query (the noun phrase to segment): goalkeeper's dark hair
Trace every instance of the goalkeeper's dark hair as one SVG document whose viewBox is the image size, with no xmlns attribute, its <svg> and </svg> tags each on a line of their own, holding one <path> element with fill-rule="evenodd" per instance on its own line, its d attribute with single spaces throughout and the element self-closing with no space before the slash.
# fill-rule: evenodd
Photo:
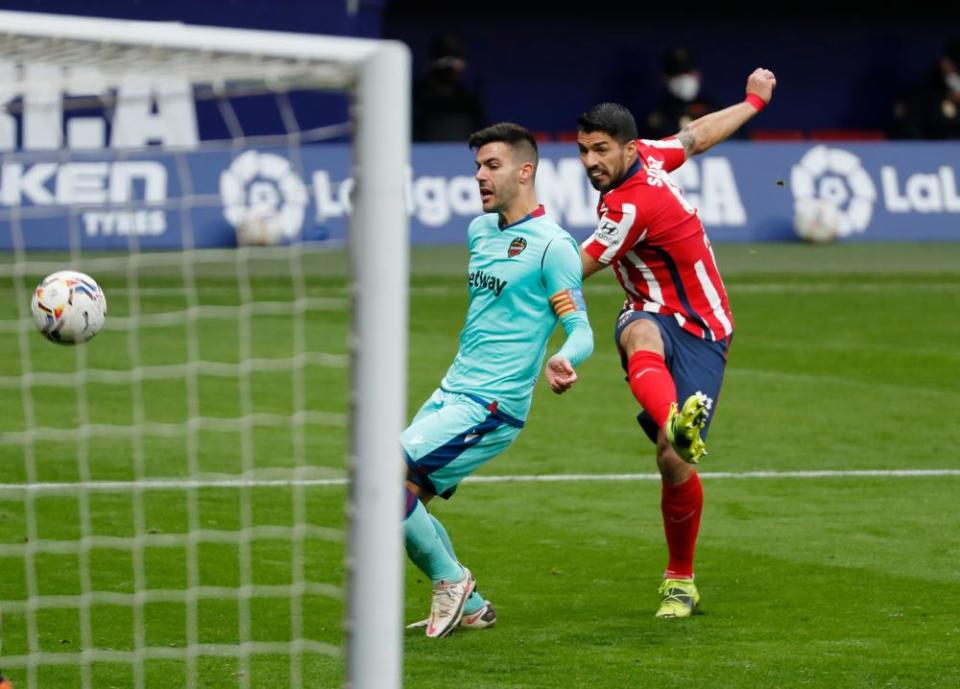
<svg viewBox="0 0 960 689">
<path fill-rule="evenodd" d="M 617 103 L 605 102 L 594 106 L 580 116 L 577 120 L 578 130 L 585 133 L 600 132 L 605 133 L 622 145 L 639 137 L 635 120 L 631 112 L 625 107 Z"/>
<path fill-rule="evenodd" d="M 501 142 L 505 143 L 511 147 L 519 160 L 523 162 L 531 162 L 536 169 L 538 162 L 538 147 L 535 139 L 530 131 L 520 125 L 509 122 L 501 122 L 475 132 L 468 138 L 468 147 L 474 151 L 489 143 Z"/>
</svg>

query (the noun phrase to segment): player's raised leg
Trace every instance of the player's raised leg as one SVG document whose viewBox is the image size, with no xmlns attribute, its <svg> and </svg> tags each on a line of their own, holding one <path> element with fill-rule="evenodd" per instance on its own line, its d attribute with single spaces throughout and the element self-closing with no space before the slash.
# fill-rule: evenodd
<svg viewBox="0 0 960 689">
<path fill-rule="evenodd" d="M 654 440 L 661 429 L 673 449 L 684 461 L 694 464 L 707 452 L 701 436 L 709 411 L 709 401 L 704 394 L 692 394 L 686 398 L 682 407 L 678 407 L 676 384 L 666 362 L 666 348 L 660 326 L 655 316 L 644 312 L 624 311 L 618 321 L 617 340 L 626 361 L 627 381 L 634 396 L 643 408 L 644 414 L 655 425 L 650 429 L 644 418 L 637 419 Z"/>
<path fill-rule="evenodd" d="M 656 616 L 663 618 L 684 618 L 693 614 L 700 602 L 700 595 L 694 582 L 694 557 L 703 507 L 703 491 L 700 478 L 692 465 L 676 452 L 676 442 L 671 443 L 664 430 L 657 438 L 657 459 L 663 481 L 661 507 L 669 557 L 660 591 L 663 600 Z M 660 322 L 679 396 L 687 400 L 680 416 L 696 415 L 695 430 L 697 441 L 706 437 L 719 394 L 725 370 L 728 341 L 704 342 L 687 334 L 671 318 Z"/>
<path fill-rule="evenodd" d="M 618 321 L 617 340 L 626 361 L 630 388 L 644 409 L 637 419 L 645 431 L 657 444 L 657 461 L 662 479 L 661 509 L 668 552 L 668 561 L 660 591 L 663 600 L 656 616 L 662 618 L 689 617 L 701 599 L 694 583 L 694 553 L 701 520 L 703 493 L 699 477 L 690 464 L 705 451 L 700 433 L 708 418 L 706 410 L 710 400 L 700 392 L 689 395 L 680 412 L 677 407 L 677 384 L 667 362 L 668 356 L 682 374 L 686 369 L 681 362 L 686 352 L 683 347 L 685 334 L 676 330 L 671 321 L 643 312 L 625 312 Z M 700 450 L 697 455 L 681 455 L 683 449 Z M 690 384 L 685 377 L 680 380 L 685 390 Z"/>
</svg>

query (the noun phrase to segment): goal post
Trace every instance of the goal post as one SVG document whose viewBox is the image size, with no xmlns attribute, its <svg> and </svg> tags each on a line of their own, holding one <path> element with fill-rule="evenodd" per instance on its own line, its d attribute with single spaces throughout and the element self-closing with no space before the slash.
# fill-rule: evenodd
<svg viewBox="0 0 960 689">
<path fill-rule="evenodd" d="M 403 473 L 398 451 L 399 435 L 405 420 L 406 376 L 408 233 L 402 174 L 408 164 L 410 127 L 408 58 L 404 48 L 393 45 L 365 61 L 358 91 L 359 125 L 356 140 L 357 203 L 350 239 L 352 269 L 357 281 L 354 318 L 353 404 L 354 425 L 352 430 L 350 565 L 348 670 L 352 689 L 400 686 L 403 570 L 400 501 Z M 363 226 L 367 231 L 352 231 Z"/>
<path fill-rule="evenodd" d="M 113 89 L 130 73 L 185 77 L 193 87 L 219 97 L 232 91 L 278 94 L 301 88 L 349 94 L 352 121 L 353 208 L 347 238 L 350 284 L 350 393 L 344 642 L 345 682 L 351 689 L 397 689 L 401 686 L 403 555 L 401 532 L 402 466 L 398 440 L 406 415 L 408 243 L 408 209 L 406 208 L 406 173 L 410 162 L 410 52 L 402 42 L 0 11 L 0 82 L 27 64 L 75 70 L 92 67 L 105 90 Z M 177 430 L 170 424 L 152 424 L 141 407 L 134 410 L 129 429 L 94 422 L 86 392 L 77 392 L 77 426 L 68 435 L 79 439 L 77 484 L 54 486 L 35 481 L 39 424 L 32 409 L 24 411 L 25 429 L 0 429 L 0 450 L 20 449 L 27 467 L 22 487 L 0 482 L 0 501 L 22 499 L 27 543 L 0 543 L 0 558 L 25 560 L 25 577 L 30 580 L 37 556 L 75 551 L 81 569 L 90 567 L 94 547 L 118 545 L 121 537 L 101 538 L 89 532 L 88 495 L 115 488 L 84 480 L 91 459 L 87 443 L 100 435 L 129 439 L 140 450 L 147 435 L 169 436 Z M 198 644 L 195 631 L 186 634 L 182 652 L 140 646 L 147 643 L 142 628 L 135 631 L 131 654 L 85 645 L 93 642 L 91 607 L 95 602 L 132 606 L 134 623 L 143 622 L 144 606 L 158 600 L 181 599 L 168 591 L 99 594 L 89 572 L 80 571 L 80 595 L 40 593 L 35 582 L 26 581 L 24 600 L 6 600 L 0 587 L 0 635 L 6 607 L 24 616 L 24 634 L 37 634 L 36 614 L 49 604 L 54 608 L 80 603 L 82 648 L 76 648 L 72 661 L 87 669 L 80 674 L 83 689 L 93 684 L 88 666 L 95 662 L 131 663 L 134 689 L 146 687 L 141 665 L 148 660 L 184 660 L 192 668 L 186 673 L 186 687 L 199 687 L 195 659 L 208 653 L 230 652 L 221 646 Z M 178 247 L 164 247 L 182 253 L 186 326 L 169 314 L 142 314 L 133 305 L 123 317 L 107 315 L 107 333 L 112 327 L 135 330 L 147 323 L 151 327 L 185 327 L 190 359 L 165 370 L 183 378 L 196 408 L 198 373 L 236 374 L 241 392 L 249 389 L 251 374 L 335 359 L 301 350 L 285 361 L 266 362 L 251 356 L 231 368 L 198 360 L 197 333 L 205 314 L 220 318 L 233 306 L 209 308 L 197 303 L 193 281 L 196 246 L 186 205 L 169 209 L 180 213 L 188 226 Z M 81 515 L 77 543 L 44 543 L 43 529 L 37 526 L 37 495 L 62 494 L 77 498 Z M 88 370 L 86 353 L 78 347 L 72 380 L 84 388 L 90 381 L 130 385 L 135 406 L 143 406 L 141 387 L 150 377 L 165 375 L 132 358 L 130 371 Z M 5 279 L 19 286 L 31 265 L 47 265 L 29 254 L 23 221 L 38 209 L 20 208 L 18 199 L 0 221 L 11 225 L 13 267 L 1 268 Z M 17 390 L 32 400 L 35 386 L 63 384 L 49 375 L 32 371 L 25 343 L 28 314 L 19 303 L 17 319 L 4 325 L 3 333 L 19 332 L 21 383 L 0 375 L 1 391 Z M 181 427 L 190 435 L 209 426 L 248 435 L 257 423 L 282 424 L 281 415 L 257 412 L 249 399 L 236 419 L 189 418 Z M 28 652 L 10 655 L 8 643 L 0 636 L 0 671 L 24 670 L 28 689 L 36 689 L 38 665 L 58 660 L 28 639 Z M 191 532 L 187 537 L 165 539 L 144 532 L 143 514 L 134 513 L 135 534 L 127 539 L 136 568 L 145 543 L 182 546 L 190 553 L 205 536 Z M 132 232 L 127 249 L 131 304 L 140 298 L 136 276 L 142 267 L 175 262 L 167 256 L 154 262 Z M 18 158 L 12 115 L 0 112 L 2 161 L 71 159 L 56 151 Z M 295 517 L 289 536 L 295 558 L 312 526 L 299 521 L 305 508 L 296 473 L 290 473 Z M 185 172 L 179 191 L 191 199 L 188 164 L 177 148 L 134 147 L 118 153 L 128 161 L 171 149 Z M 184 599 L 188 608 L 207 593 L 227 599 L 235 594 L 197 586 L 197 562 L 190 563 Z M 247 265 L 258 249 L 236 248 L 235 262 L 241 299 L 251 292 Z M 249 522 L 250 499 L 244 492 L 240 549 L 241 568 L 249 560 L 249 538 L 258 526 Z M 249 598 L 261 591 L 276 598 L 279 587 L 257 587 L 245 573 L 236 597 L 249 618 Z M 256 138 L 243 135 L 227 115 L 231 148 L 237 155 L 256 148 Z M 289 307 L 244 301 L 233 311 L 247 318 Z M 315 300 L 301 287 L 288 309 L 300 318 Z M 297 636 L 297 622 L 291 623 L 291 657 L 312 651 L 311 641 Z M 297 156 L 303 133 L 290 127 L 277 138 Z M 325 414 L 296 405 L 290 428 Z M 138 472 L 128 491 L 138 507 L 148 486 Z M 240 655 L 269 647 L 252 638 L 239 638 Z M 292 600 L 310 589 L 295 575 L 285 592 Z M 291 687 L 308 686 L 297 661 L 291 661 Z M 69 211 L 71 238 L 79 234 L 76 213 Z M 299 266 L 295 240 L 288 243 L 286 254 Z M 240 491 L 249 491 L 249 473 L 238 473 Z M 249 673 L 239 672 L 236 687 L 250 687 Z M 131 351 L 150 345 L 141 338 L 129 340 Z M 105 266 L 118 259 L 98 254 L 93 258 Z M 249 321 L 239 327 L 245 341 L 251 338 Z M 84 252 L 71 241 L 70 257 L 76 259 Z M 113 195 L 115 185 L 86 192 Z M 55 77 L 64 90 L 72 86 L 64 75 Z M 249 436 L 238 442 L 248 455 Z M 23 287 L 12 292 L 23 302 Z M 120 207 L 137 207 L 121 198 Z M 291 119 L 281 102 L 284 121 Z"/>
</svg>

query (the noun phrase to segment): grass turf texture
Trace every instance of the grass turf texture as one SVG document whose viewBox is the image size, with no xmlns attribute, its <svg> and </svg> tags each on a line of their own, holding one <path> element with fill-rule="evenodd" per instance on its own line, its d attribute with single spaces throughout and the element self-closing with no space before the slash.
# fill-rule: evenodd
<svg viewBox="0 0 960 689">
<path fill-rule="evenodd" d="M 960 476 L 805 479 L 705 479 L 706 506 L 697 562 L 704 614 L 681 622 L 655 621 L 656 587 L 665 560 L 657 481 L 465 484 L 452 502 L 434 507 L 499 613 L 498 627 L 435 642 L 412 630 L 405 638 L 405 686 L 495 688 L 584 687 L 956 687 L 960 682 L 954 651 L 960 643 L 958 578 Z M 960 245 L 719 245 L 716 252 L 732 299 L 737 332 L 703 471 L 958 468 L 960 397 Z M 480 474 L 653 473 L 652 449 L 633 420 L 634 406 L 612 346 L 612 325 L 621 297 L 611 275 L 592 277 L 585 290 L 598 346 L 572 393 L 556 398 L 539 382 L 532 414 L 518 441 Z M 87 466 L 77 462 L 78 441 L 59 431 L 37 439 L 31 467 L 14 435 L 26 429 L 21 389 L 10 383 L 0 400 L 0 482 L 110 480 L 191 475 L 185 435 L 145 438 L 139 452 L 131 438 L 96 434 L 86 442 Z M 71 350 L 7 330 L 0 339 L 0 380 L 22 373 L 21 340 L 27 344 L 34 371 L 128 370 L 137 357 L 142 366 L 174 366 L 188 361 L 190 323 L 141 329 L 138 344 L 114 326 L 130 313 L 124 274 L 91 270 L 109 299 L 108 328 L 86 347 Z M 464 249 L 415 249 L 411 301 L 410 414 L 432 391 L 453 355 L 466 304 Z M 296 373 L 251 373 L 250 382 L 206 370 L 190 386 L 182 375 L 162 376 L 142 383 L 143 417 L 149 423 L 183 424 L 191 397 L 203 418 L 235 418 L 247 412 L 286 415 L 295 410 Z M 206 428 L 195 432 L 195 468 L 205 476 L 237 475 L 245 464 L 267 479 L 296 466 L 297 433 L 277 424 L 255 426 L 249 435 Z M 245 351 L 239 319 L 197 319 L 195 356 L 207 363 L 290 357 L 295 333 L 288 316 L 256 315 Z M 306 312 L 303 340 L 309 351 L 344 353 L 349 314 L 338 306 L 346 295 L 341 254 L 304 256 L 306 295 L 330 300 Z M 25 670 L 1 662 L 28 652 L 26 615 L 9 607 L 28 597 L 22 557 L 0 554 L 1 667 L 19 689 L 27 686 Z M 132 537 L 136 517 L 130 489 L 88 494 L 89 532 L 98 537 Z M 39 541 L 75 542 L 82 534 L 78 497 L 40 494 L 34 502 Z M 88 423 L 128 425 L 137 420 L 134 386 L 87 382 L 85 396 Z M 302 459 L 318 477 L 343 475 L 344 429 L 310 422 L 304 426 Z M 189 528 L 187 490 L 146 491 L 142 525 L 149 535 L 183 535 Z M 82 647 L 80 614 L 73 608 L 40 607 L 35 647 L 44 652 L 74 654 Z M 346 409 L 346 369 L 310 364 L 303 368 L 304 407 L 335 414 Z M 143 554 L 146 588 L 182 591 L 188 584 L 185 545 L 148 545 Z M 292 581 L 290 539 L 258 537 L 250 546 L 249 582 L 268 585 Z M 30 396 L 40 426 L 75 429 L 84 395 L 71 387 L 42 385 Z M 235 543 L 198 544 L 198 580 L 202 586 L 238 587 L 243 553 Z M 149 603 L 144 609 L 144 641 L 154 647 L 182 648 L 186 640 L 186 607 L 181 603 Z M 88 557 L 92 590 L 133 593 L 131 549 L 95 548 Z M 42 596 L 80 594 L 80 558 L 75 552 L 37 554 L 37 591 Z M 95 604 L 90 609 L 93 646 L 123 652 L 134 647 L 132 608 Z M 190 305 L 179 274 L 147 268 L 139 284 L 141 314 L 175 311 Z M 197 524 L 208 531 L 235 532 L 243 523 L 239 489 L 199 489 Z M 198 642 L 227 645 L 239 642 L 237 602 L 207 599 L 197 604 Z M 305 573 L 309 581 L 342 585 L 342 544 L 322 531 L 304 542 Z M 340 646 L 342 604 L 336 595 L 305 596 L 304 637 Z M 251 488 L 247 491 L 250 524 L 289 526 L 294 520 L 292 489 Z M 254 641 L 284 641 L 290 636 L 289 599 L 254 598 L 250 605 Z M 196 275 L 196 295 L 200 305 L 236 305 L 242 301 L 231 266 L 205 265 Z M 252 298 L 269 302 L 289 301 L 297 288 L 282 262 L 252 262 Z M 307 521 L 322 527 L 343 528 L 343 487 L 304 488 Z M 0 547 L 22 545 L 30 529 L 22 492 L 0 490 Z M 235 687 L 244 668 L 235 657 L 198 658 L 200 687 Z M 342 681 L 342 658 L 307 653 L 303 661 L 305 687 L 337 687 Z M 251 686 L 287 686 L 289 659 L 266 654 L 249 662 Z M 157 659 L 145 665 L 146 687 L 185 686 L 183 662 Z M 406 620 L 420 619 L 429 607 L 429 585 L 411 565 L 407 567 Z M 93 687 L 132 687 L 133 671 L 123 663 L 101 663 L 91 669 Z M 46 662 L 37 673 L 39 687 L 81 686 L 77 668 Z M 1 284 L 4 321 L 17 318 L 17 294 L 9 277 Z M 27 297 L 42 270 L 23 281 Z"/>
</svg>

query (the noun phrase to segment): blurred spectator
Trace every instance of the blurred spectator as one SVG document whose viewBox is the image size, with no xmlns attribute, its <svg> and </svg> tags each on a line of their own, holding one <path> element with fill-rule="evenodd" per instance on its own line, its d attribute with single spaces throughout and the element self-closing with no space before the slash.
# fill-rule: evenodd
<svg viewBox="0 0 960 689">
<path fill-rule="evenodd" d="M 464 74 L 467 66 L 463 44 L 457 36 L 449 34 L 435 37 L 431 42 L 429 49 L 430 64 L 422 76 L 414 82 L 413 99 L 413 136 L 415 141 L 466 141 L 470 134 L 486 126 L 486 116 L 483 104 L 477 92 L 465 81 Z"/>
<path fill-rule="evenodd" d="M 702 76 L 696 61 L 688 50 L 679 47 L 663 55 L 661 74 L 663 90 L 661 100 L 655 109 L 647 115 L 643 129 L 644 135 L 654 139 L 660 139 L 674 135 L 690 122 L 704 115 L 719 109 L 716 101 L 701 92 Z"/>
<path fill-rule="evenodd" d="M 894 107 L 894 128 L 891 133 L 894 138 L 923 139 L 960 139 L 960 35 L 947 42 L 937 64 L 909 96 L 897 102 Z"/>
</svg>

